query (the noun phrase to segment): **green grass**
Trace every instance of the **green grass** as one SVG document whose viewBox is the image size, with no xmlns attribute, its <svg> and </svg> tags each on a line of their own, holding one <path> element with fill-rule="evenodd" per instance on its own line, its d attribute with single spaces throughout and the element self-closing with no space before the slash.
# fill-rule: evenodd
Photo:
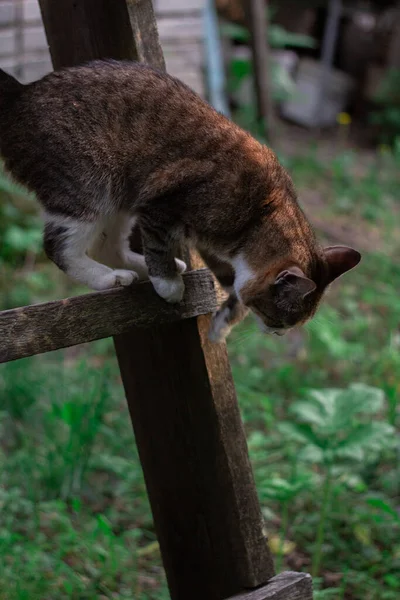
<svg viewBox="0 0 400 600">
<path fill-rule="evenodd" d="M 333 228 L 344 219 L 352 226 L 347 243 L 356 233 L 365 244 L 362 264 L 334 285 L 315 319 L 304 329 L 281 338 L 261 336 L 251 318 L 235 330 L 229 341 L 229 350 L 262 510 L 266 519 L 277 567 L 317 573 L 317 597 L 338 600 L 396 600 L 400 595 L 400 468 L 399 464 L 400 386 L 400 274 L 395 166 L 399 157 L 385 157 L 385 168 L 375 176 L 372 162 L 357 173 L 357 160 L 340 157 L 324 165 L 311 152 L 305 157 L 287 159 L 307 211 L 310 190 L 319 194 L 320 201 L 312 206 L 312 216 Z M 168 595 L 140 465 L 111 341 L 104 341 L 0 366 L 0 600 L 116 599 L 166 600 Z M 58 296 L 68 292 L 38 255 L 38 267 L 26 269 L 26 248 L 20 240 L 12 252 L 2 257 L 2 308 Z M 36 221 L 19 221 L 13 213 L 9 218 L 22 229 L 35 230 Z M 377 228 L 382 243 L 369 243 L 371 227 Z"/>
</svg>

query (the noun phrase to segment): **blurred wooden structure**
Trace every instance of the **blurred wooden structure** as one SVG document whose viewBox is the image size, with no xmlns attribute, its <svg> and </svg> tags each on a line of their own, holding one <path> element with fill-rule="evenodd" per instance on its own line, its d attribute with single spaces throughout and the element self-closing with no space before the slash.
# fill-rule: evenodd
<svg viewBox="0 0 400 600">
<path fill-rule="evenodd" d="M 269 25 L 269 20 L 268 16 L 269 4 L 268 0 L 249 0 L 245 5 L 245 15 L 251 39 L 252 58 L 254 73 L 255 94 L 256 98 L 258 119 L 266 138 L 270 144 L 276 148 L 274 132 L 275 124 L 274 103 L 273 103 L 271 83 L 271 65 L 270 50 L 268 41 Z"/>
<path fill-rule="evenodd" d="M 324 106 L 326 97 L 326 82 L 332 67 L 353 78 L 355 84 L 351 104 L 355 113 L 363 114 L 368 105 L 368 101 L 373 100 L 378 88 L 387 75 L 390 69 L 400 69 L 400 0 L 372 0 L 368 3 L 361 0 L 280 0 L 273 4 L 273 22 L 291 32 L 312 36 L 317 42 L 317 48 L 313 51 L 297 51 L 300 56 L 310 57 L 322 63 L 321 90 L 319 106 Z M 245 25 L 245 8 L 251 5 L 250 0 L 216 0 L 220 16 L 224 19 Z M 259 0 L 259 4 L 264 4 L 264 0 Z M 316 114 L 321 113 L 318 107 Z"/>
<path fill-rule="evenodd" d="M 169 73 L 178 77 L 201 95 L 205 94 L 204 76 L 203 23 L 203 12 L 206 0 L 153 0 L 160 39 Z M 0 67 L 7 70 L 23 82 L 29 82 L 40 78 L 52 70 L 51 60 L 43 24 L 38 0 L 0 0 Z"/>
<path fill-rule="evenodd" d="M 113 336 L 171 595 L 172 600 L 273 600 L 310 600 L 312 596 L 311 579 L 307 574 L 285 573 L 275 576 L 253 478 L 225 345 L 210 343 L 207 338 L 211 312 L 215 310 L 218 300 L 212 277 L 206 269 L 185 274 L 186 294 L 179 306 L 169 305 L 157 296 L 149 283 L 7 311 L 0 313 L 0 363 L 108 336 Z M 63 67 L 102 57 L 138 59 L 164 69 L 151 0 L 40 0 L 45 27 L 54 67 Z"/>
</svg>

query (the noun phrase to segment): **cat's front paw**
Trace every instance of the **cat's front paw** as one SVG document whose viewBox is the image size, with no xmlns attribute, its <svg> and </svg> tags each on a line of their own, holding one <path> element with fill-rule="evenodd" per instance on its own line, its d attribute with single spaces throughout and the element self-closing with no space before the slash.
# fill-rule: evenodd
<svg viewBox="0 0 400 600">
<path fill-rule="evenodd" d="M 139 279 L 138 275 L 135 271 L 121 270 L 113 270 L 108 273 L 96 282 L 94 289 L 103 290 L 113 288 L 119 286 L 123 286 L 125 287 L 130 285 Z"/>
<path fill-rule="evenodd" d="M 171 303 L 177 303 L 181 301 L 183 297 L 185 288 L 183 280 L 180 275 L 176 275 L 175 277 L 171 278 L 153 277 L 149 277 L 157 294 L 168 302 Z"/>
<path fill-rule="evenodd" d="M 226 338 L 229 334 L 232 328 L 230 323 L 231 313 L 230 309 L 227 307 L 223 307 L 215 314 L 213 316 L 208 336 L 211 342 L 216 343 L 222 343 Z"/>
</svg>

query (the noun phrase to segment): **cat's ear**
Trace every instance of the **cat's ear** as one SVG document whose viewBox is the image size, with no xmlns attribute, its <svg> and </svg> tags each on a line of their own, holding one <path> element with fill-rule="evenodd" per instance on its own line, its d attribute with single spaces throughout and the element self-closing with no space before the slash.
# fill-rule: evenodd
<svg viewBox="0 0 400 600">
<path fill-rule="evenodd" d="M 358 251 L 346 246 L 332 246 L 324 249 L 324 254 L 329 267 L 329 281 L 331 282 L 350 270 L 357 266 L 361 259 L 361 255 Z"/>
<path fill-rule="evenodd" d="M 316 289 L 316 284 L 311 279 L 307 278 L 301 269 L 297 267 L 289 267 L 288 269 L 283 271 L 278 274 L 275 280 L 274 285 L 278 293 L 285 296 L 289 300 L 297 300 L 300 298 L 304 298 Z"/>
</svg>

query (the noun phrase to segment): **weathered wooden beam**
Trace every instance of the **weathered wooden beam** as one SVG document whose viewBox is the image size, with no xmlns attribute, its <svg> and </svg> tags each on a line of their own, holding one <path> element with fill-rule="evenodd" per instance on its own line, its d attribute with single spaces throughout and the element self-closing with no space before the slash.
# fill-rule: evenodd
<svg viewBox="0 0 400 600">
<path fill-rule="evenodd" d="M 312 583 L 312 579 L 310 575 L 304 573 L 288 572 L 284 572 L 271 579 L 268 584 L 257 589 L 234 596 L 226 600 L 312 600 L 313 594 Z"/>
<path fill-rule="evenodd" d="M 275 115 L 272 94 L 270 73 L 271 71 L 271 61 L 268 38 L 268 16 L 269 2 L 266 0 L 248 0 L 245 4 L 246 17 L 251 36 L 251 42 L 253 61 L 254 80 L 257 105 L 258 118 L 264 129 L 267 138 L 270 144 L 274 145 Z"/>
<path fill-rule="evenodd" d="M 150 64 L 155 68 L 165 71 L 165 62 L 162 50 L 159 41 L 158 32 L 153 10 L 152 2 L 148 0 L 126 0 L 132 31 L 134 37 L 135 55 L 136 60 Z"/>
<path fill-rule="evenodd" d="M 0 363 L 5 362 L 115 335 L 137 328 L 147 328 L 186 319 L 215 311 L 221 299 L 221 294 L 208 270 L 204 269 L 184 274 L 186 289 L 183 301 L 177 305 L 168 304 L 156 294 L 150 282 L 135 284 L 127 288 L 121 288 L 74 297 L 0 312 Z"/>
<path fill-rule="evenodd" d="M 115 343 L 136 438 L 172 598 L 178 600 L 220 600 L 230 594 L 259 585 L 274 573 L 254 485 L 244 432 L 237 403 L 225 346 L 209 343 L 207 338 L 210 316 L 155 328 L 151 330 L 116 336 Z M 203 344 L 194 343 L 200 333 Z M 154 342 L 147 344 L 149 334 Z"/>
<path fill-rule="evenodd" d="M 126 0 L 39 0 L 45 29 L 54 69 L 80 64 L 91 60 L 104 58 L 125 59 L 135 60 L 138 55 L 132 35 Z"/>
</svg>

